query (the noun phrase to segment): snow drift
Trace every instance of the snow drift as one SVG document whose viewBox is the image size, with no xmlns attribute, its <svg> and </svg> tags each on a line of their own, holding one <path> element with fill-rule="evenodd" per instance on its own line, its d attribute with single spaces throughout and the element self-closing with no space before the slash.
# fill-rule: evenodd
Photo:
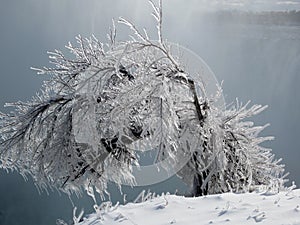
<svg viewBox="0 0 300 225">
<path fill-rule="evenodd" d="M 277 194 L 273 194 L 267 191 L 261 192 L 256 192 L 240 194 L 228 193 L 193 198 L 189 198 L 181 196 L 169 195 L 163 195 L 141 203 L 130 203 L 123 205 L 110 206 L 109 204 L 104 204 L 99 208 L 96 207 L 96 213 L 90 215 L 81 222 L 77 223 L 75 220 L 80 218 L 75 218 L 74 223 L 82 225 L 140 225 L 186 224 L 190 225 L 209 224 L 254 224 L 258 223 L 265 224 L 300 225 L 300 189 L 294 190 L 288 189 Z"/>
</svg>

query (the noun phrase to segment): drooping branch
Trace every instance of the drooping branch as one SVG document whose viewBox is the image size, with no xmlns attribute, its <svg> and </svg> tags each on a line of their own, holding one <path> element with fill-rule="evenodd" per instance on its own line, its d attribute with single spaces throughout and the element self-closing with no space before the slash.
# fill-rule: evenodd
<svg viewBox="0 0 300 225">
<path fill-rule="evenodd" d="M 190 156 L 188 163 L 177 173 L 188 183 L 193 183 L 197 195 L 232 191 L 246 191 L 258 184 L 280 187 L 283 183 L 283 166 L 274 161 L 270 150 L 260 147 L 261 142 L 272 138 L 262 138 L 257 135 L 265 126 L 255 127 L 253 123 L 242 121 L 266 109 L 258 104 L 248 108 L 248 104 L 225 110 L 215 107 L 211 102 L 217 101 L 219 97 L 206 95 L 205 89 L 184 70 L 180 56 L 174 55 L 168 42 L 164 40 L 162 32 L 162 0 L 157 5 L 150 1 L 157 27 L 158 40 L 154 41 L 150 39 L 145 29 L 141 31 L 133 23 L 121 17 L 119 22 L 126 25 L 133 33 L 133 41 L 117 42 L 116 37 L 116 29 L 114 24 L 108 35 L 109 43 L 105 45 L 94 37 L 87 39 L 80 36 L 76 37 L 77 45 L 69 43 L 66 47 L 74 57 L 67 57 L 60 51 L 49 52 L 49 57 L 54 68 L 33 69 L 40 74 L 51 74 L 51 79 L 45 83 L 42 93 L 28 103 L 19 102 L 11 105 L 17 110 L 12 114 L 0 114 L 0 158 L 1 168 L 15 168 L 24 174 L 29 171 L 38 185 L 43 187 L 48 185 L 60 188 L 67 192 L 77 191 L 94 186 L 99 193 L 106 191 L 108 182 L 112 181 L 120 185 L 125 180 L 133 185 L 132 165 L 139 163 L 133 145 L 137 146 L 141 151 L 146 148 L 159 148 L 155 162 L 165 160 L 172 165 L 179 163 L 182 155 Z M 201 88 L 202 94 L 197 93 L 197 84 Z"/>
</svg>

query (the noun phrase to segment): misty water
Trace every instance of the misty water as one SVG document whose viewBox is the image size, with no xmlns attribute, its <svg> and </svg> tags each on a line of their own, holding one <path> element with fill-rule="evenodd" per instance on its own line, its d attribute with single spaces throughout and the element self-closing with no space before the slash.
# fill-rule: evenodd
<svg viewBox="0 0 300 225">
<path fill-rule="evenodd" d="M 272 148 L 277 158 L 283 158 L 283 162 L 286 166 L 286 170 L 290 172 L 290 180 L 294 180 L 300 185 L 299 167 L 300 151 L 298 141 L 300 137 L 299 127 L 300 103 L 300 26 L 259 25 L 239 24 L 225 24 L 220 22 L 217 24 L 203 25 L 196 23 L 189 24 L 190 29 L 184 31 L 184 35 L 176 35 L 176 29 L 169 28 L 167 35 L 172 42 L 177 42 L 191 49 L 201 56 L 213 70 L 219 80 L 224 80 L 223 86 L 225 97 L 227 103 L 233 102 L 237 96 L 243 102 L 250 100 L 254 103 L 270 105 L 268 110 L 254 119 L 259 124 L 271 123 L 271 127 L 262 134 L 275 136 L 276 140 L 265 145 Z M 68 197 L 63 194 L 60 195 L 56 192 L 44 193 L 40 195 L 30 179 L 27 183 L 20 176 L 15 173 L 8 174 L 4 171 L 0 171 L 0 225 L 46 225 L 55 224 L 56 218 L 61 218 L 67 221 L 71 221 L 73 207 Z M 174 178 L 151 187 L 144 187 L 147 189 L 151 188 L 157 193 L 164 191 L 174 192 L 177 188 L 181 192 L 185 192 L 185 187 L 176 179 Z M 87 213 L 92 211 L 92 200 L 85 196 L 78 200 L 76 196 L 71 196 L 78 209 L 84 208 Z M 140 187 L 134 190 L 125 187 L 128 201 L 132 199 L 144 188 Z M 123 202 L 123 198 L 115 187 L 112 187 L 112 200 Z"/>
</svg>

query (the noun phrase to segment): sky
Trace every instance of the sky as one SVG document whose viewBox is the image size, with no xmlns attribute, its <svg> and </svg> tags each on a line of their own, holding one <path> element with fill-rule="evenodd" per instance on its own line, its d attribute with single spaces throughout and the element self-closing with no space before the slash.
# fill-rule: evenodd
<svg viewBox="0 0 300 225">
<path fill-rule="evenodd" d="M 164 37 L 172 42 L 176 42 L 190 49 L 203 58 L 213 71 L 219 81 L 223 81 L 225 99 L 228 104 L 235 101 L 236 97 L 244 103 L 251 99 L 253 104 L 266 104 L 270 107 L 264 112 L 253 119 L 259 124 L 272 124 L 262 134 L 275 136 L 275 140 L 265 145 L 272 148 L 276 158 L 282 158 L 287 170 L 290 174 L 290 180 L 300 184 L 299 170 L 300 150 L 300 122 L 299 118 L 300 110 L 300 26 L 280 26 L 240 25 L 226 24 L 219 21 L 211 23 L 202 12 L 224 9 L 263 11 L 278 10 L 291 10 L 300 9 L 300 1 L 273 1 L 269 0 L 253 1 L 220 1 L 176 0 L 166 1 L 164 3 L 164 20 L 163 27 Z M 38 75 L 30 69 L 31 65 L 35 67 L 49 66 L 46 52 L 50 50 L 59 49 L 63 50 L 68 41 L 75 42 L 75 36 L 79 34 L 87 38 L 93 34 L 101 41 L 106 42 L 106 34 L 111 23 L 111 19 L 122 16 L 136 22 L 138 27 L 146 27 L 151 38 L 156 39 L 154 29 L 155 25 L 150 15 L 151 9 L 147 1 L 135 0 L 102 0 L 89 0 L 85 1 L 75 0 L 25 0 L 21 1 L 13 0 L 0 0 L 1 5 L 0 10 L 0 111 L 8 111 L 2 106 L 7 102 L 12 102 L 20 100 L 26 101 L 40 89 L 42 82 L 48 76 Z M 72 205 L 67 196 L 52 193 L 39 195 L 31 181 L 26 182 L 17 174 L 8 174 L 1 170 L 0 175 L 0 224 L 55 224 L 55 218 L 72 216 Z M 175 179 L 171 179 L 152 188 L 157 191 L 171 191 L 182 188 L 181 184 Z M 119 25 L 117 39 L 126 41 L 128 33 L 124 26 Z M 91 200 L 84 197 L 78 200 L 74 196 L 73 201 L 85 208 L 91 204 Z"/>
</svg>

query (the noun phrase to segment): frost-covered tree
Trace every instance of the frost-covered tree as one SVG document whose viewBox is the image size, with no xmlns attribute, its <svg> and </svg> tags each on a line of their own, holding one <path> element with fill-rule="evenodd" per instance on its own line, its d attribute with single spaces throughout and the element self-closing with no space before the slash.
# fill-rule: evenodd
<svg viewBox="0 0 300 225">
<path fill-rule="evenodd" d="M 243 106 L 237 103 L 236 105 L 226 110 L 220 110 L 212 104 L 207 104 L 203 110 L 205 113 L 202 124 L 200 122 L 198 131 L 200 134 L 200 150 L 195 151 L 189 162 L 186 165 L 179 173 L 185 182 L 191 184 L 193 195 L 202 195 L 227 192 L 229 191 L 238 192 L 242 192 L 251 190 L 256 186 L 263 185 L 274 191 L 278 191 L 283 185 L 285 181 L 284 166 L 279 164 L 280 160 L 274 160 L 274 156 L 269 149 L 262 147 L 260 144 L 265 141 L 272 140 L 274 137 L 261 137 L 257 135 L 269 124 L 262 126 L 254 126 L 253 122 L 245 121 L 245 119 L 259 113 L 264 110 L 266 106 L 257 105 L 247 108 L 249 102 Z"/>
<path fill-rule="evenodd" d="M 25 176 L 29 173 L 40 188 L 56 187 L 66 192 L 80 191 L 82 187 L 88 190 L 94 186 L 99 193 L 105 192 L 109 180 L 121 185 L 123 181 L 134 185 L 132 166 L 138 164 L 138 157 L 134 149 L 156 148 L 157 152 L 156 161 L 165 162 L 165 167 L 179 162 L 183 157 L 188 157 L 188 163 L 176 174 L 193 187 L 193 195 L 201 195 L 231 191 L 247 191 L 256 185 L 266 185 L 273 188 L 281 188 L 284 182 L 284 167 L 274 160 L 270 150 L 259 145 L 271 137 L 258 137 L 259 132 L 266 126 L 258 127 L 243 120 L 262 111 L 265 107 L 257 105 L 247 108 L 248 104 L 229 108 L 225 110 L 215 105 L 222 92 L 221 88 L 212 96 L 206 94 L 205 86 L 199 81 L 195 81 L 182 64 L 180 56 L 172 54 L 171 45 L 162 38 L 162 2 L 157 6 L 150 0 L 153 10 L 153 15 L 157 23 L 158 41 L 152 41 L 145 30 L 141 31 L 132 23 L 121 17 L 118 22 L 127 25 L 133 32 L 130 41 L 116 41 L 116 29 L 114 25 L 109 34 L 109 43 L 103 44 L 94 37 L 85 39 L 78 35 L 76 47 L 70 43 L 65 47 L 74 55 L 68 59 L 61 51 L 48 52 L 53 68 L 34 69 L 40 74 L 50 74 L 50 79 L 44 83 L 42 91 L 30 101 L 6 104 L 15 108 L 11 114 L 1 114 L 0 129 L 1 134 L 0 167 L 17 171 Z"/>
</svg>

